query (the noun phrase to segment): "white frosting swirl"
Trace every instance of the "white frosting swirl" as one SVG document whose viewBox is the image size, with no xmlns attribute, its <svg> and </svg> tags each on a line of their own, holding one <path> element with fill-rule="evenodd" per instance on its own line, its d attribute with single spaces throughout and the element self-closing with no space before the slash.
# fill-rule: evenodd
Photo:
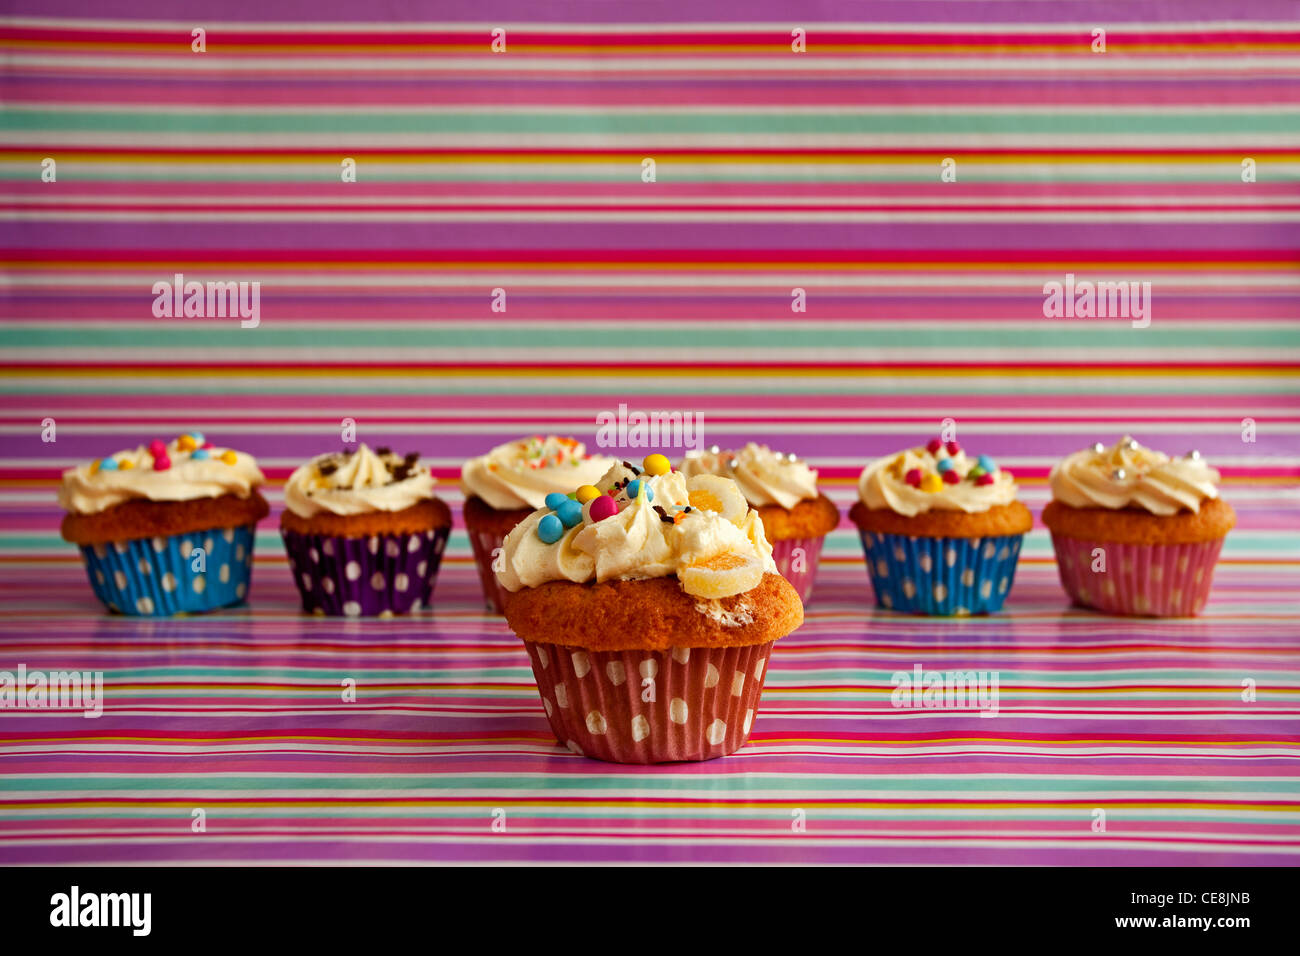
<svg viewBox="0 0 1300 956">
<path fill-rule="evenodd" d="M 737 451 L 720 451 L 715 448 L 708 451 L 688 453 L 678 466 L 685 475 L 713 474 L 734 480 L 751 507 L 774 505 L 790 510 L 800 501 L 818 498 L 817 472 L 801 461 L 772 451 L 768 446 L 750 442 Z"/>
<path fill-rule="evenodd" d="M 695 508 L 672 522 L 654 508 L 689 501 L 690 480 L 678 471 L 655 477 L 643 478 L 653 495 L 640 494 L 615 514 L 595 522 L 590 520 L 590 503 L 583 510 L 583 520 L 565 532 L 556 543 L 545 544 L 538 534 L 538 523 L 551 512 L 543 507 L 527 517 L 505 537 L 502 569 L 496 573 L 501 585 L 511 592 L 561 579 L 576 582 L 643 579 L 673 575 L 727 553 L 759 561 L 766 573 L 776 573 L 776 566 L 757 511 L 750 510 L 737 524 L 714 512 Z M 621 474 L 622 466 L 617 465 L 595 483 L 602 488 Z"/>
<path fill-rule="evenodd" d="M 1126 436 L 1108 449 L 1093 447 L 1072 454 L 1052 468 L 1049 479 L 1054 499 L 1072 507 L 1118 509 L 1136 506 L 1156 515 L 1169 516 L 1186 509 L 1196 513 L 1204 500 L 1217 498 L 1220 474 L 1196 454 L 1174 459 L 1145 447 Z"/>
<path fill-rule="evenodd" d="M 204 447 L 202 456 L 194 458 L 197 443 L 189 442 L 184 450 L 180 437 L 166 446 L 166 456 L 172 464 L 164 470 L 155 470 L 153 456 L 146 446 L 120 451 L 89 464 L 64 471 L 58 494 L 59 503 L 65 510 L 80 514 L 95 514 L 132 499 L 159 501 L 182 501 L 233 495 L 245 499 L 266 480 L 253 456 L 224 447 Z M 118 466 L 112 471 L 101 466 L 110 460 Z M 227 462 L 224 456 L 233 456 L 233 462 Z"/>
<path fill-rule="evenodd" d="M 391 454 L 379 455 L 363 444 L 351 455 L 329 454 L 319 456 L 295 470 L 285 483 L 285 506 L 295 514 L 305 518 L 324 512 L 344 516 L 381 512 L 399 512 L 431 497 L 435 480 L 426 467 Z"/>
<path fill-rule="evenodd" d="M 968 460 L 963 449 L 951 454 L 942 445 L 935 452 L 919 447 L 881 458 L 867 465 L 860 476 L 859 489 L 861 501 L 870 509 L 888 509 L 908 517 L 934 510 L 983 513 L 995 506 L 1009 504 L 1017 499 L 1017 487 L 1010 472 L 994 467 L 991 482 L 979 485 L 969 473 L 978 465 Z M 954 471 L 960 480 L 954 483 L 943 482 L 940 467 Z M 906 477 L 913 472 L 920 473 L 921 485 L 910 483 Z M 951 466 L 940 466 L 946 460 Z"/>
<path fill-rule="evenodd" d="M 600 455 L 587 455 L 583 444 L 572 439 L 554 436 L 534 436 L 497 446 L 485 455 L 470 459 L 462 467 L 462 488 L 466 496 L 477 496 L 494 508 L 501 510 L 542 507 L 547 494 L 554 492 L 569 493 L 582 484 L 593 484 L 615 463 L 615 459 Z"/>
</svg>

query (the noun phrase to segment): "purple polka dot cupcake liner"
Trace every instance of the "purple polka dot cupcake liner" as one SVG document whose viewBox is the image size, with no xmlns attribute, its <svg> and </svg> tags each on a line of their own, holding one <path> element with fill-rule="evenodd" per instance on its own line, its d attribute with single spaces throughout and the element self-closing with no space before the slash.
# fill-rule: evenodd
<svg viewBox="0 0 1300 956">
<path fill-rule="evenodd" d="M 1112 614 L 1130 616 L 1183 617 L 1198 615 L 1208 601 L 1214 570 L 1222 548 L 1223 538 L 1197 543 L 1158 545 L 1142 545 L 1080 540 L 1053 534 L 1052 539 L 1062 586 L 1074 603 Z"/>
<path fill-rule="evenodd" d="M 450 526 L 412 533 L 374 535 L 356 538 L 302 534 L 281 529 L 294 580 L 306 612 L 319 615 L 358 617 L 409 613 L 430 606 L 435 578 L 450 534 Z"/>
<path fill-rule="evenodd" d="M 1024 535 L 999 536 L 982 538 L 932 538 L 859 531 L 878 607 L 911 613 L 941 616 L 957 616 L 999 612 L 1012 586 Z"/>
<path fill-rule="evenodd" d="M 493 566 L 504 546 L 504 536 L 490 532 L 469 530 L 468 535 L 487 609 L 497 614 L 504 614 L 504 597 L 507 593 L 497 580 Z"/>
<path fill-rule="evenodd" d="M 678 647 L 667 650 L 594 651 L 566 645 L 525 642 L 547 718 L 558 741 L 576 754 L 610 762 L 640 764 L 709 760 L 733 753 L 747 742 L 758 708 L 773 642 L 739 647 Z"/>
<path fill-rule="evenodd" d="M 793 586 L 804 604 L 809 601 L 824 541 L 824 537 L 782 539 L 772 542 L 773 558 L 781 575 Z"/>
<path fill-rule="evenodd" d="M 184 613 L 200 613 L 241 603 L 246 599 L 250 583 L 255 526 L 216 528 L 163 537 L 144 538 L 80 547 L 92 590 L 109 610 L 132 616 L 163 617 Z"/>
</svg>

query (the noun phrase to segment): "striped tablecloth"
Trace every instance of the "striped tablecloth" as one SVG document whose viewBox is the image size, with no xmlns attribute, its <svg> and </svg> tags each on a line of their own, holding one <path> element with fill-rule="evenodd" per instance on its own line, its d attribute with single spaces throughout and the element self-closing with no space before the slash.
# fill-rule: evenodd
<svg viewBox="0 0 1300 956">
<path fill-rule="evenodd" d="M 1300 26 L 1293 1 L 974 3 L 805 3 L 797 16 L 773 0 L 635 6 L 571 0 L 543 13 L 520 1 L 362 7 L 324 0 L 303 11 L 229 0 L 217 20 L 187 0 L 6 0 L 0 45 L 0 668 L 104 670 L 107 708 L 102 718 L 0 711 L 0 862 L 599 860 L 1178 863 L 1294 862 L 1300 852 L 1300 297 Z M 812 461 L 843 508 L 867 459 L 927 440 L 951 417 L 963 443 L 1015 472 L 1030 508 L 1042 510 L 1050 464 L 1080 446 L 1129 434 L 1173 454 L 1196 446 L 1220 469 L 1241 523 L 1228 539 L 1210 608 L 1198 621 L 1116 620 L 1066 607 L 1042 529 L 1032 532 L 1004 615 L 945 622 L 874 613 L 855 533 L 834 531 L 805 627 L 777 645 L 751 744 L 734 757 L 699 765 L 623 769 L 577 758 L 552 742 L 521 647 L 498 620 L 481 615 L 462 525 L 453 537 L 433 613 L 409 620 L 345 622 L 300 617 L 272 517 L 262 527 L 249 607 L 185 621 L 138 621 L 102 615 L 58 526 L 54 492 L 62 467 L 190 427 L 259 456 L 276 510 L 284 477 L 306 456 L 338 447 L 345 418 L 364 441 L 423 452 L 459 520 L 458 465 L 519 434 L 552 431 L 594 441 L 596 415 L 620 406 L 702 415 L 706 444 L 760 439 Z M 908 712 L 890 706 L 891 675 L 917 666 L 1000 673 L 1000 715 Z M 1150 319 L 1045 317 L 1043 285 L 1067 278 L 1151 282 Z M 259 322 L 154 315 L 155 282 L 261 282 Z"/>
</svg>

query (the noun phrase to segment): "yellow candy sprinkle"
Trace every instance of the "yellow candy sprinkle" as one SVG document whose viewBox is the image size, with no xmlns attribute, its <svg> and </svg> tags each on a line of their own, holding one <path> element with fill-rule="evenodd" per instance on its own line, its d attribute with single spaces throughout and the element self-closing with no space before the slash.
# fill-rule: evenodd
<svg viewBox="0 0 1300 956">
<path fill-rule="evenodd" d="M 132 470 L 135 466 L 134 460 L 124 459 L 118 462 L 118 466 L 119 470 Z"/>
<path fill-rule="evenodd" d="M 928 493 L 936 493 L 944 490 L 945 484 L 941 477 L 935 473 L 929 473 L 922 478 L 920 486 L 921 490 Z"/>
<path fill-rule="evenodd" d="M 91 463 L 90 470 L 90 474 L 93 475 L 99 471 L 101 462 L 98 458 Z"/>
<path fill-rule="evenodd" d="M 661 454 L 652 454 L 645 457 L 643 461 L 644 472 L 651 476 L 657 476 L 668 474 L 671 470 L 671 465 L 667 457 Z"/>
<path fill-rule="evenodd" d="M 194 451 L 198 446 L 193 437 L 188 434 L 182 434 L 177 440 L 177 444 L 180 451 Z"/>
<path fill-rule="evenodd" d="M 220 460 L 229 465 L 234 465 L 237 460 L 237 456 L 235 452 L 231 450 L 227 450 L 220 456 Z"/>
<path fill-rule="evenodd" d="M 576 495 L 578 501 L 584 504 L 600 496 L 601 492 L 594 485 L 581 485 L 577 490 Z"/>
</svg>

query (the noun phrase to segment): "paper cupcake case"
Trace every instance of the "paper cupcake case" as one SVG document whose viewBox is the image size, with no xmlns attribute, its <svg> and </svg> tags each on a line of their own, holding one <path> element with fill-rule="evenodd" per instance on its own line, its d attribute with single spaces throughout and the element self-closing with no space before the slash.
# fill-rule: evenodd
<svg viewBox="0 0 1300 956">
<path fill-rule="evenodd" d="M 373 616 L 408 613 L 428 606 L 431 600 L 434 582 L 450 532 L 450 526 L 416 533 L 375 535 L 357 538 L 301 534 L 281 529 L 294 580 L 306 612 L 331 616 Z"/>
<path fill-rule="evenodd" d="M 1212 586 L 1212 576 L 1221 551 L 1223 539 L 1188 544 L 1142 545 L 1080 540 L 1052 534 L 1061 583 L 1073 602 L 1113 614 L 1133 616 L 1183 617 L 1197 615 L 1206 605 Z M 1106 571 L 1094 570 L 1096 549 L 1104 551 Z"/>
<path fill-rule="evenodd" d="M 794 587 L 803 603 L 807 603 L 810 599 L 824 541 L 824 537 L 785 539 L 772 542 L 773 558 L 781 574 Z M 794 566 L 800 548 L 802 551 L 801 569 L 795 571 Z"/>
<path fill-rule="evenodd" d="M 504 536 L 491 532 L 475 531 L 471 529 L 468 534 L 475 563 L 487 607 L 498 614 L 504 614 L 504 596 L 507 592 L 499 584 L 492 566 L 494 557 L 504 545 Z"/>
<path fill-rule="evenodd" d="M 92 590 L 110 610 L 129 615 L 163 617 L 183 613 L 200 613 L 243 602 L 247 596 L 250 581 L 255 525 L 218 528 L 165 537 L 146 538 L 103 544 L 82 546 L 81 550 Z M 196 561 L 195 548 L 203 548 L 202 563 Z"/>
<path fill-rule="evenodd" d="M 1012 587 L 1023 535 L 1000 536 L 983 538 L 930 538 L 859 531 L 878 606 L 913 613 L 944 616 L 989 613 L 999 611 Z"/>
<path fill-rule="evenodd" d="M 612 762 L 638 764 L 707 760 L 731 754 L 746 743 L 757 712 L 773 643 L 725 648 L 675 648 L 670 651 L 594 651 L 554 644 L 525 642 L 546 714 L 557 740 L 576 754 Z"/>
</svg>

